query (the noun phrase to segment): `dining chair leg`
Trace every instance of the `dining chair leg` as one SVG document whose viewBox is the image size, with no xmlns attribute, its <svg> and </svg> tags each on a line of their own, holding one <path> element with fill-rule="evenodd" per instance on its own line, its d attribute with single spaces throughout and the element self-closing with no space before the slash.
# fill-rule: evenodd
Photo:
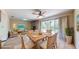
<svg viewBox="0 0 79 59">
<path fill-rule="evenodd" d="M 0 50 L 2 47 L 2 43 L 0 39 Z"/>
<path fill-rule="evenodd" d="M 25 49 L 24 41 L 22 37 L 21 42 L 22 40 L 22 47 L 20 48 Z"/>
<path fill-rule="evenodd" d="M 56 42 L 55 48 L 57 48 L 57 44 Z"/>
</svg>

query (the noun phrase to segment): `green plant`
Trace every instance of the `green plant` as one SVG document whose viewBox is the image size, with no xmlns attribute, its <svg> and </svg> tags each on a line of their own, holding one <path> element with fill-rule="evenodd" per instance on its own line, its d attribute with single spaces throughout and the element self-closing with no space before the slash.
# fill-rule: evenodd
<svg viewBox="0 0 79 59">
<path fill-rule="evenodd" d="M 66 28 L 65 31 L 66 35 L 69 36 L 73 36 L 74 30 L 73 32 L 73 28 Z"/>
<path fill-rule="evenodd" d="M 32 24 L 31 26 L 29 26 L 25 29 L 29 30 L 32 30 L 33 28 Z"/>
</svg>

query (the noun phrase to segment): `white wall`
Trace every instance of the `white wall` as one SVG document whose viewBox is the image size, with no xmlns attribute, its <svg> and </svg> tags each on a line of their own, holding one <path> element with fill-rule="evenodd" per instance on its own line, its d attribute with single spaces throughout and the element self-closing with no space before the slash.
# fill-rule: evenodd
<svg viewBox="0 0 79 59">
<path fill-rule="evenodd" d="M 8 16 L 6 12 L 6 10 L 1 10 L 1 16 L 0 29 L 0 40 L 3 40 L 1 41 L 6 40 L 7 40 L 9 27 L 9 20 Z"/>
<path fill-rule="evenodd" d="M 79 48 L 79 32 L 77 30 L 77 25 L 76 27 L 77 24 L 76 19 L 77 21 L 77 17 L 75 17 L 79 14 L 79 10 L 75 10 L 74 14 L 75 18 L 74 19 L 75 31 L 75 44 L 76 48 Z"/>
</svg>

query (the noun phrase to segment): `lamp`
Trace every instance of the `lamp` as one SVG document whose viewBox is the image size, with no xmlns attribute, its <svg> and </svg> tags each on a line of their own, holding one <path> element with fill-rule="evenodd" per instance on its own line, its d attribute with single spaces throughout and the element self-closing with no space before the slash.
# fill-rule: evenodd
<svg viewBox="0 0 79 59">
<path fill-rule="evenodd" d="M 16 24 L 13 24 L 13 29 L 16 29 Z"/>
</svg>

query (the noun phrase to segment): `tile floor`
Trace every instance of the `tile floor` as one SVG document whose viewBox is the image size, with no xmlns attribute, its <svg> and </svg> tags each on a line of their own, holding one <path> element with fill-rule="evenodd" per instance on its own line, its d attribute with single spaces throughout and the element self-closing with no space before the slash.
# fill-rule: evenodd
<svg viewBox="0 0 79 59">
<path fill-rule="evenodd" d="M 62 40 L 57 40 L 57 48 L 60 49 L 75 49 L 75 46 L 73 44 L 69 44 L 65 42 Z"/>
<path fill-rule="evenodd" d="M 75 46 L 72 44 L 68 44 L 62 40 L 57 37 L 57 49 L 75 49 Z M 10 42 L 10 40 L 7 41 Z M 17 41 L 16 40 L 16 42 L 17 42 Z M 5 43 L 6 43 L 6 42 L 5 41 Z"/>
</svg>

